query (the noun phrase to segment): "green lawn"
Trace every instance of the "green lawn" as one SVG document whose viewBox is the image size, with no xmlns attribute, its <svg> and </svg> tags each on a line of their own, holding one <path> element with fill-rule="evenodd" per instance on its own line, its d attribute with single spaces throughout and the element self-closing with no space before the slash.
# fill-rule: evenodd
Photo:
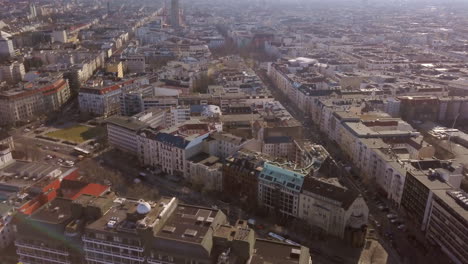
<svg viewBox="0 0 468 264">
<path fill-rule="evenodd" d="M 80 143 L 93 138 L 101 136 L 105 133 L 105 129 L 101 127 L 90 127 L 79 125 L 72 127 L 54 131 L 46 134 L 46 136 L 53 138 Z"/>
</svg>

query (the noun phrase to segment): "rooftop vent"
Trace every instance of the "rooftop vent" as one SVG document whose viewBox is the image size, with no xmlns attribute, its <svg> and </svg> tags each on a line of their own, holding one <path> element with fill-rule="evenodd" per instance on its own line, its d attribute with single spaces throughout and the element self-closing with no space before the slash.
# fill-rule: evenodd
<svg viewBox="0 0 468 264">
<path fill-rule="evenodd" d="M 197 217 L 196 222 L 196 224 L 202 224 L 200 223 L 204 222 L 205 218 L 203 217 Z"/>
<path fill-rule="evenodd" d="M 197 235 L 197 231 L 192 229 L 188 229 L 184 232 L 184 236 L 187 237 L 195 237 Z"/>
<path fill-rule="evenodd" d="M 176 229 L 176 227 L 170 226 L 166 226 L 163 228 L 163 232 L 168 233 L 174 233 L 174 232 Z"/>
<path fill-rule="evenodd" d="M 117 221 L 115 220 L 111 220 L 107 223 L 107 227 L 109 228 L 113 228 L 112 229 L 116 227 L 117 223 Z"/>
</svg>

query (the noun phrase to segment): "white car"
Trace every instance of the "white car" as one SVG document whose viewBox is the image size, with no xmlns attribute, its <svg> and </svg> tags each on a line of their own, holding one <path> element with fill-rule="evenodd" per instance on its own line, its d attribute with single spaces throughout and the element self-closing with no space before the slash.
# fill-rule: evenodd
<svg viewBox="0 0 468 264">
<path fill-rule="evenodd" d="M 387 218 L 389 219 L 393 219 L 397 218 L 397 215 L 395 214 L 387 214 Z"/>
<path fill-rule="evenodd" d="M 400 230 L 405 230 L 406 228 L 407 227 L 403 224 L 399 225 L 397 228 Z"/>
</svg>

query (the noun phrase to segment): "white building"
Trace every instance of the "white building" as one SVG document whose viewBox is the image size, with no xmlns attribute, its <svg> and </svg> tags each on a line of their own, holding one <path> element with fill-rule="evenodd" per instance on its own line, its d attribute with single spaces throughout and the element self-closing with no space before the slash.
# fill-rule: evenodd
<svg viewBox="0 0 468 264">
<path fill-rule="evenodd" d="M 363 227 L 367 225 L 369 210 L 363 198 L 355 192 L 340 186 L 338 183 L 312 177 L 306 177 L 303 184 L 298 207 L 298 217 L 303 220 L 312 225 L 320 228 L 328 234 L 344 239 L 347 232 L 359 232 L 363 231 Z"/>
<path fill-rule="evenodd" d="M 136 155 L 138 150 L 137 134 L 141 129 L 146 128 L 148 124 L 131 117 L 113 116 L 107 120 L 107 132 L 108 140 L 109 144 L 119 149 Z"/>
<path fill-rule="evenodd" d="M 188 180 L 194 184 L 199 185 L 205 190 L 209 190 L 222 191 L 222 176 L 223 178 L 222 169 L 222 164 L 219 158 L 202 152 L 192 157 L 188 161 L 187 170 Z"/>
<path fill-rule="evenodd" d="M 83 113 L 89 113 L 94 115 L 107 117 L 116 114 L 120 113 L 120 95 L 122 92 L 121 87 L 117 85 L 115 85 L 108 87 L 91 87 L 81 88 L 79 92 L 78 98 L 80 110 Z"/>
<path fill-rule="evenodd" d="M 275 137 L 268 137 L 264 138 L 262 148 L 262 153 L 266 154 L 272 157 L 284 158 L 288 160 L 293 160 L 295 152 L 294 151 L 294 143 L 292 138 L 288 136 L 277 136 Z"/>
<path fill-rule="evenodd" d="M 213 130 L 210 124 L 202 123 L 194 123 L 189 122 L 158 131 L 150 130 L 145 130 L 140 132 L 137 138 L 138 142 L 136 146 L 139 160 L 142 164 L 154 167 L 159 168 L 164 172 L 171 175 L 175 174 L 189 178 L 187 170 L 188 159 L 202 152 L 203 148 L 203 140 L 206 139 Z"/>
<path fill-rule="evenodd" d="M 204 140 L 204 145 L 203 147 L 205 152 L 217 157 L 224 159 L 230 156 L 243 147 L 246 142 L 247 142 L 245 138 L 240 137 L 224 132 L 214 132 L 208 137 Z"/>
</svg>

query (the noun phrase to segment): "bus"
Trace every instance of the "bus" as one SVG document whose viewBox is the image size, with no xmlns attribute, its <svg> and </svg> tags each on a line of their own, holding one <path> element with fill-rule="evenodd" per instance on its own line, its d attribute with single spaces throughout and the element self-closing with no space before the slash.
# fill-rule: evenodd
<svg viewBox="0 0 468 264">
<path fill-rule="evenodd" d="M 86 156 L 90 155 L 92 153 L 84 149 L 77 147 L 76 148 L 75 146 L 74 151 L 81 155 Z"/>
</svg>

